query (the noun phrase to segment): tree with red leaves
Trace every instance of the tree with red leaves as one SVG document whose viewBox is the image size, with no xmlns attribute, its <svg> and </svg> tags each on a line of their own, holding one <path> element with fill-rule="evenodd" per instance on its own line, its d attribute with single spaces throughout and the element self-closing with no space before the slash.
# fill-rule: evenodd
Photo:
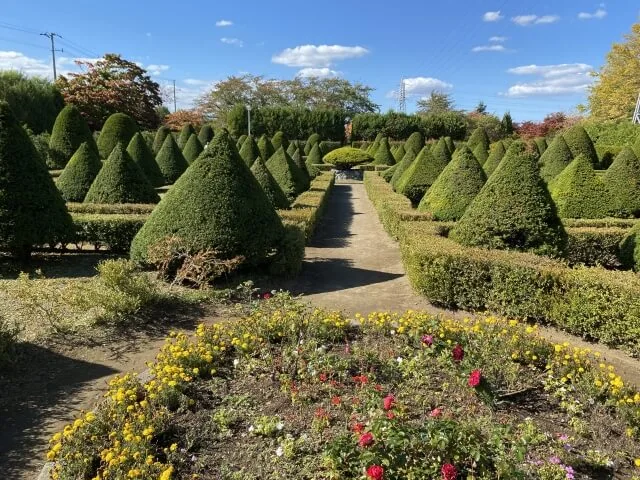
<svg viewBox="0 0 640 480">
<path fill-rule="evenodd" d="M 84 73 L 72 73 L 67 77 L 61 75 L 56 82 L 67 104 L 74 104 L 81 112 L 93 129 L 100 129 L 108 117 L 114 113 L 124 113 L 135 119 L 138 124 L 147 129 L 154 129 L 161 123 L 154 109 L 162 104 L 159 84 L 153 81 L 144 69 L 137 64 L 124 59 L 119 54 L 105 54 L 104 58 L 94 62 L 79 60 L 75 62 L 84 69 Z"/>
</svg>

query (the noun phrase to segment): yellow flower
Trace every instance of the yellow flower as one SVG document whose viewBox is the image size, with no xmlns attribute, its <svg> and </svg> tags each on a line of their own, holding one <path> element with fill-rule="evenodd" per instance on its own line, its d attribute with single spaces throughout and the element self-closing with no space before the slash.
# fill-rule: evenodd
<svg viewBox="0 0 640 480">
<path fill-rule="evenodd" d="M 639 468 L 640 468 L 640 458 L 636 458 L 634 461 L 634 465 Z"/>
<path fill-rule="evenodd" d="M 171 479 L 173 472 L 173 466 L 170 466 L 164 470 L 159 477 L 159 480 L 167 480 Z"/>
</svg>

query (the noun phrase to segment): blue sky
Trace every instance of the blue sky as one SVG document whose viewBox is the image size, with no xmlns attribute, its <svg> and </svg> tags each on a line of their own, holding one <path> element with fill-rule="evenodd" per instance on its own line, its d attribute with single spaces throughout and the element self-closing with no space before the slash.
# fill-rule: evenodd
<svg viewBox="0 0 640 480">
<path fill-rule="evenodd" d="M 639 19 L 640 7 L 636 0 L 619 0 L 603 3 L 581 0 L 544 1 L 468 0 L 445 2 L 410 0 L 399 2 L 333 0 L 318 2 L 284 1 L 205 2 L 156 0 L 152 2 L 114 0 L 97 4 L 83 0 L 33 1 L 4 0 L 0 20 L 0 69 L 13 68 L 35 75 L 51 75 L 48 40 L 37 33 L 52 31 L 61 34 L 58 71 L 72 71 L 76 57 L 94 58 L 111 51 L 143 64 L 163 86 L 176 79 L 178 107 L 186 107 L 215 81 L 246 72 L 274 78 L 291 78 L 297 75 L 337 75 L 375 87 L 373 98 L 385 111 L 398 105 L 394 97 L 402 77 L 406 78 L 407 111 L 415 111 L 415 101 L 435 88 L 451 94 L 458 108 L 471 109 L 482 99 L 496 115 L 510 109 L 515 121 L 541 118 L 550 111 L 569 111 L 586 100 L 585 89 L 592 80 L 588 72 L 601 66 L 612 42 L 619 41 Z"/>
</svg>

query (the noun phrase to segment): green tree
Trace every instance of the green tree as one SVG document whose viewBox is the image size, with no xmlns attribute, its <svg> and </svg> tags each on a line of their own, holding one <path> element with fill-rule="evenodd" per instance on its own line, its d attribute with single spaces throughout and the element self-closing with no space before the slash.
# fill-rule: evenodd
<svg viewBox="0 0 640 480">
<path fill-rule="evenodd" d="M 287 149 L 289 145 L 289 141 L 288 140 L 282 131 L 277 131 L 273 136 L 271 140 L 272 145 L 274 149 L 275 150 L 279 149 L 281 145 L 282 146 L 286 149 Z"/>
<path fill-rule="evenodd" d="M 108 118 L 98 138 L 97 145 L 101 158 L 106 159 L 118 143 L 125 145 L 129 143 L 135 134 L 139 131 L 138 126 L 134 120 L 128 115 L 121 113 L 115 113 Z"/>
<path fill-rule="evenodd" d="M 573 156 L 563 136 L 558 134 L 554 139 L 549 147 L 545 151 L 540 158 L 539 162 L 540 166 L 540 174 L 544 181 L 548 183 L 560 173 L 572 161 Z"/>
<path fill-rule="evenodd" d="M 257 144 L 260 155 L 264 162 L 267 162 L 275 152 L 274 148 L 270 140 L 266 135 L 262 135 L 259 139 Z"/>
<path fill-rule="evenodd" d="M 204 149 L 202 145 L 198 139 L 197 134 L 193 133 L 185 145 L 182 153 L 184 157 L 188 164 L 190 164 L 194 162 L 202 152 Z"/>
<path fill-rule="evenodd" d="M 277 209 L 284 209 L 289 208 L 290 202 L 275 179 L 271 174 L 260 157 L 257 157 L 255 161 L 251 167 L 251 171 L 263 190 L 273 207 Z"/>
<path fill-rule="evenodd" d="M 417 156 L 414 150 L 410 147 L 403 157 L 393 167 L 393 173 L 389 181 L 395 191 L 396 190 L 402 176 L 410 167 L 415 160 Z"/>
<path fill-rule="evenodd" d="M 92 147 L 85 141 L 73 155 L 56 181 L 56 185 L 64 200 L 68 202 L 82 202 L 92 184 L 102 167 L 102 163 L 98 155 L 97 150 Z"/>
<path fill-rule="evenodd" d="M 136 133 L 127 146 L 127 152 L 131 158 L 139 167 L 152 185 L 152 186 L 157 187 L 164 185 L 164 178 L 155 159 L 153 154 L 140 133 Z"/>
<path fill-rule="evenodd" d="M 454 108 L 454 103 L 450 94 L 440 92 L 433 90 L 428 97 L 418 100 L 417 104 L 418 114 L 437 114 L 452 111 Z"/>
<path fill-rule="evenodd" d="M 302 170 L 298 167 L 289 154 L 287 154 L 283 147 L 280 147 L 276 153 L 266 162 L 266 166 L 279 185 L 289 201 L 293 201 L 301 193 L 305 190 L 305 185 L 308 185 L 308 178 Z"/>
<path fill-rule="evenodd" d="M 195 129 L 191 123 L 186 123 L 182 128 L 178 137 L 176 141 L 181 150 L 183 150 L 191 135 L 196 134 Z"/>
<path fill-rule="evenodd" d="M 200 129 L 198 135 L 198 139 L 203 146 L 207 145 L 214 137 L 214 131 L 213 127 L 209 124 L 204 124 Z"/>
<path fill-rule="evenodd" d="M 69 160 L 79 148 L 81 144 L 86 142 L 88 146 L 98 151 L 98 149 L 92 134 L 86 122 L 76 107 L 72 105 L 68 105 L 61 110 L 55 121 L 49 143 L 48 167 L 52 168 L 63 169 Z"/>
<path fill-rule="evenodd" d="M 252 166 L 256 158 L 260 157 L 261 155 L 260 151 L 257 145 L 252 136 L 248 136 L 245 140 L 241 147 L 239 151 L 240 156 L 241 156 L 249 168 Z"/>
<path fill-rule="evenodd" d="M 630 147 L 624 147 L 616 157 L 613 162 L 606 171 L 602 179 L 605 184 L 612 195 L 612 211 L 615 216 L 632 216 L 636 217 L 640 216 L 640 160 Z"/>
<path fill-rule="evenodd" d="M 391 166 L 395 164 L 395 160 L 390 150 L 388 139 L 386 136 L 380 142 L 377 150 L 374 156 L 374 161 L 371 163 L 374 165 L 386 165 Z"/>
<path fill-rule="evenodd" d="M 154 155 L 157 155 L 161 148 L 167 136 L 171 135 L 171 131 L 167 126 L 162 126 L 158 128 L 158 129 L 155 135 L 153 145 L 153 151 Z"/>
<path fill-rule="evenodd" d="M 513 123 L 511 115 L 509 111 L 508 111 L 504 113 L 504 114 L 501 121 L 501 126 L 504 134 L 507 135 L 511 135 L 515 132 L 514 131 Z"/>
<path fill-rule="evenodd" d="M 486 161 L 483 165 L 483 168 L 488 178 L 492 173 L 493 173 L 500 163 L 506 152 L 505 146 L 501 140 L 491 145 L 489 155 Z"/>
<path fill-rule="evenodd" d="M 165 140 L 160 150 L 156 156 L 156 162 L 164 178 L 164 184 L 172 184 L 186 171 L 189 166 L 172 135 L 168 135 Z"/>
<path fill-rule="evenodd" d="M 585 129 L 580 125 L 575 125 L 562 134 L 574 158 L 580 155 L 584 155 L 591 163 L 593 167 L 597 166 L 599 162 L 598 156 L 592 141 Z"/>
<path fill-rule="evenodd" d="M 479 114 L 485 114 L 487 110 L 487 105 L 481 100 L 475 108 L 474 111 Z"/>
</svg>

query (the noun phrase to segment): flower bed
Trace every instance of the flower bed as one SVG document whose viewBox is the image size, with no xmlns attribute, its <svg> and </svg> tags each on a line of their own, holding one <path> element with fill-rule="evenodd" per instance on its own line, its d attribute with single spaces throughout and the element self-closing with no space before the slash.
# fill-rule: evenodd
<svg viewBox="0 0 640 480">
<path fill-rule="evenodd" d="M 103 405 L 75 421 L 53 437 L 47 459 L 55 463 L 51 476 L 60 479 L 92 478 L 329 479 L 598 478 L 637 478 L 640 468 L 640 394 L 629 389 L 615 372 L 587 350 L 546 343 L 537 336 L 534 327 L 489 318 L 457 322 L 411 311 L 399 316 L 381 312 L 357 318 L 358 327 L 339 314 L 314 309 L 293 302 L 286 294 L 278 294 L 263 303 L 247 318 L 197 328 L 195 338 L 173 334 L 151 367 L 152 379 L 143 382 L 132 374 L 113 379 Z"/>
</svg>

